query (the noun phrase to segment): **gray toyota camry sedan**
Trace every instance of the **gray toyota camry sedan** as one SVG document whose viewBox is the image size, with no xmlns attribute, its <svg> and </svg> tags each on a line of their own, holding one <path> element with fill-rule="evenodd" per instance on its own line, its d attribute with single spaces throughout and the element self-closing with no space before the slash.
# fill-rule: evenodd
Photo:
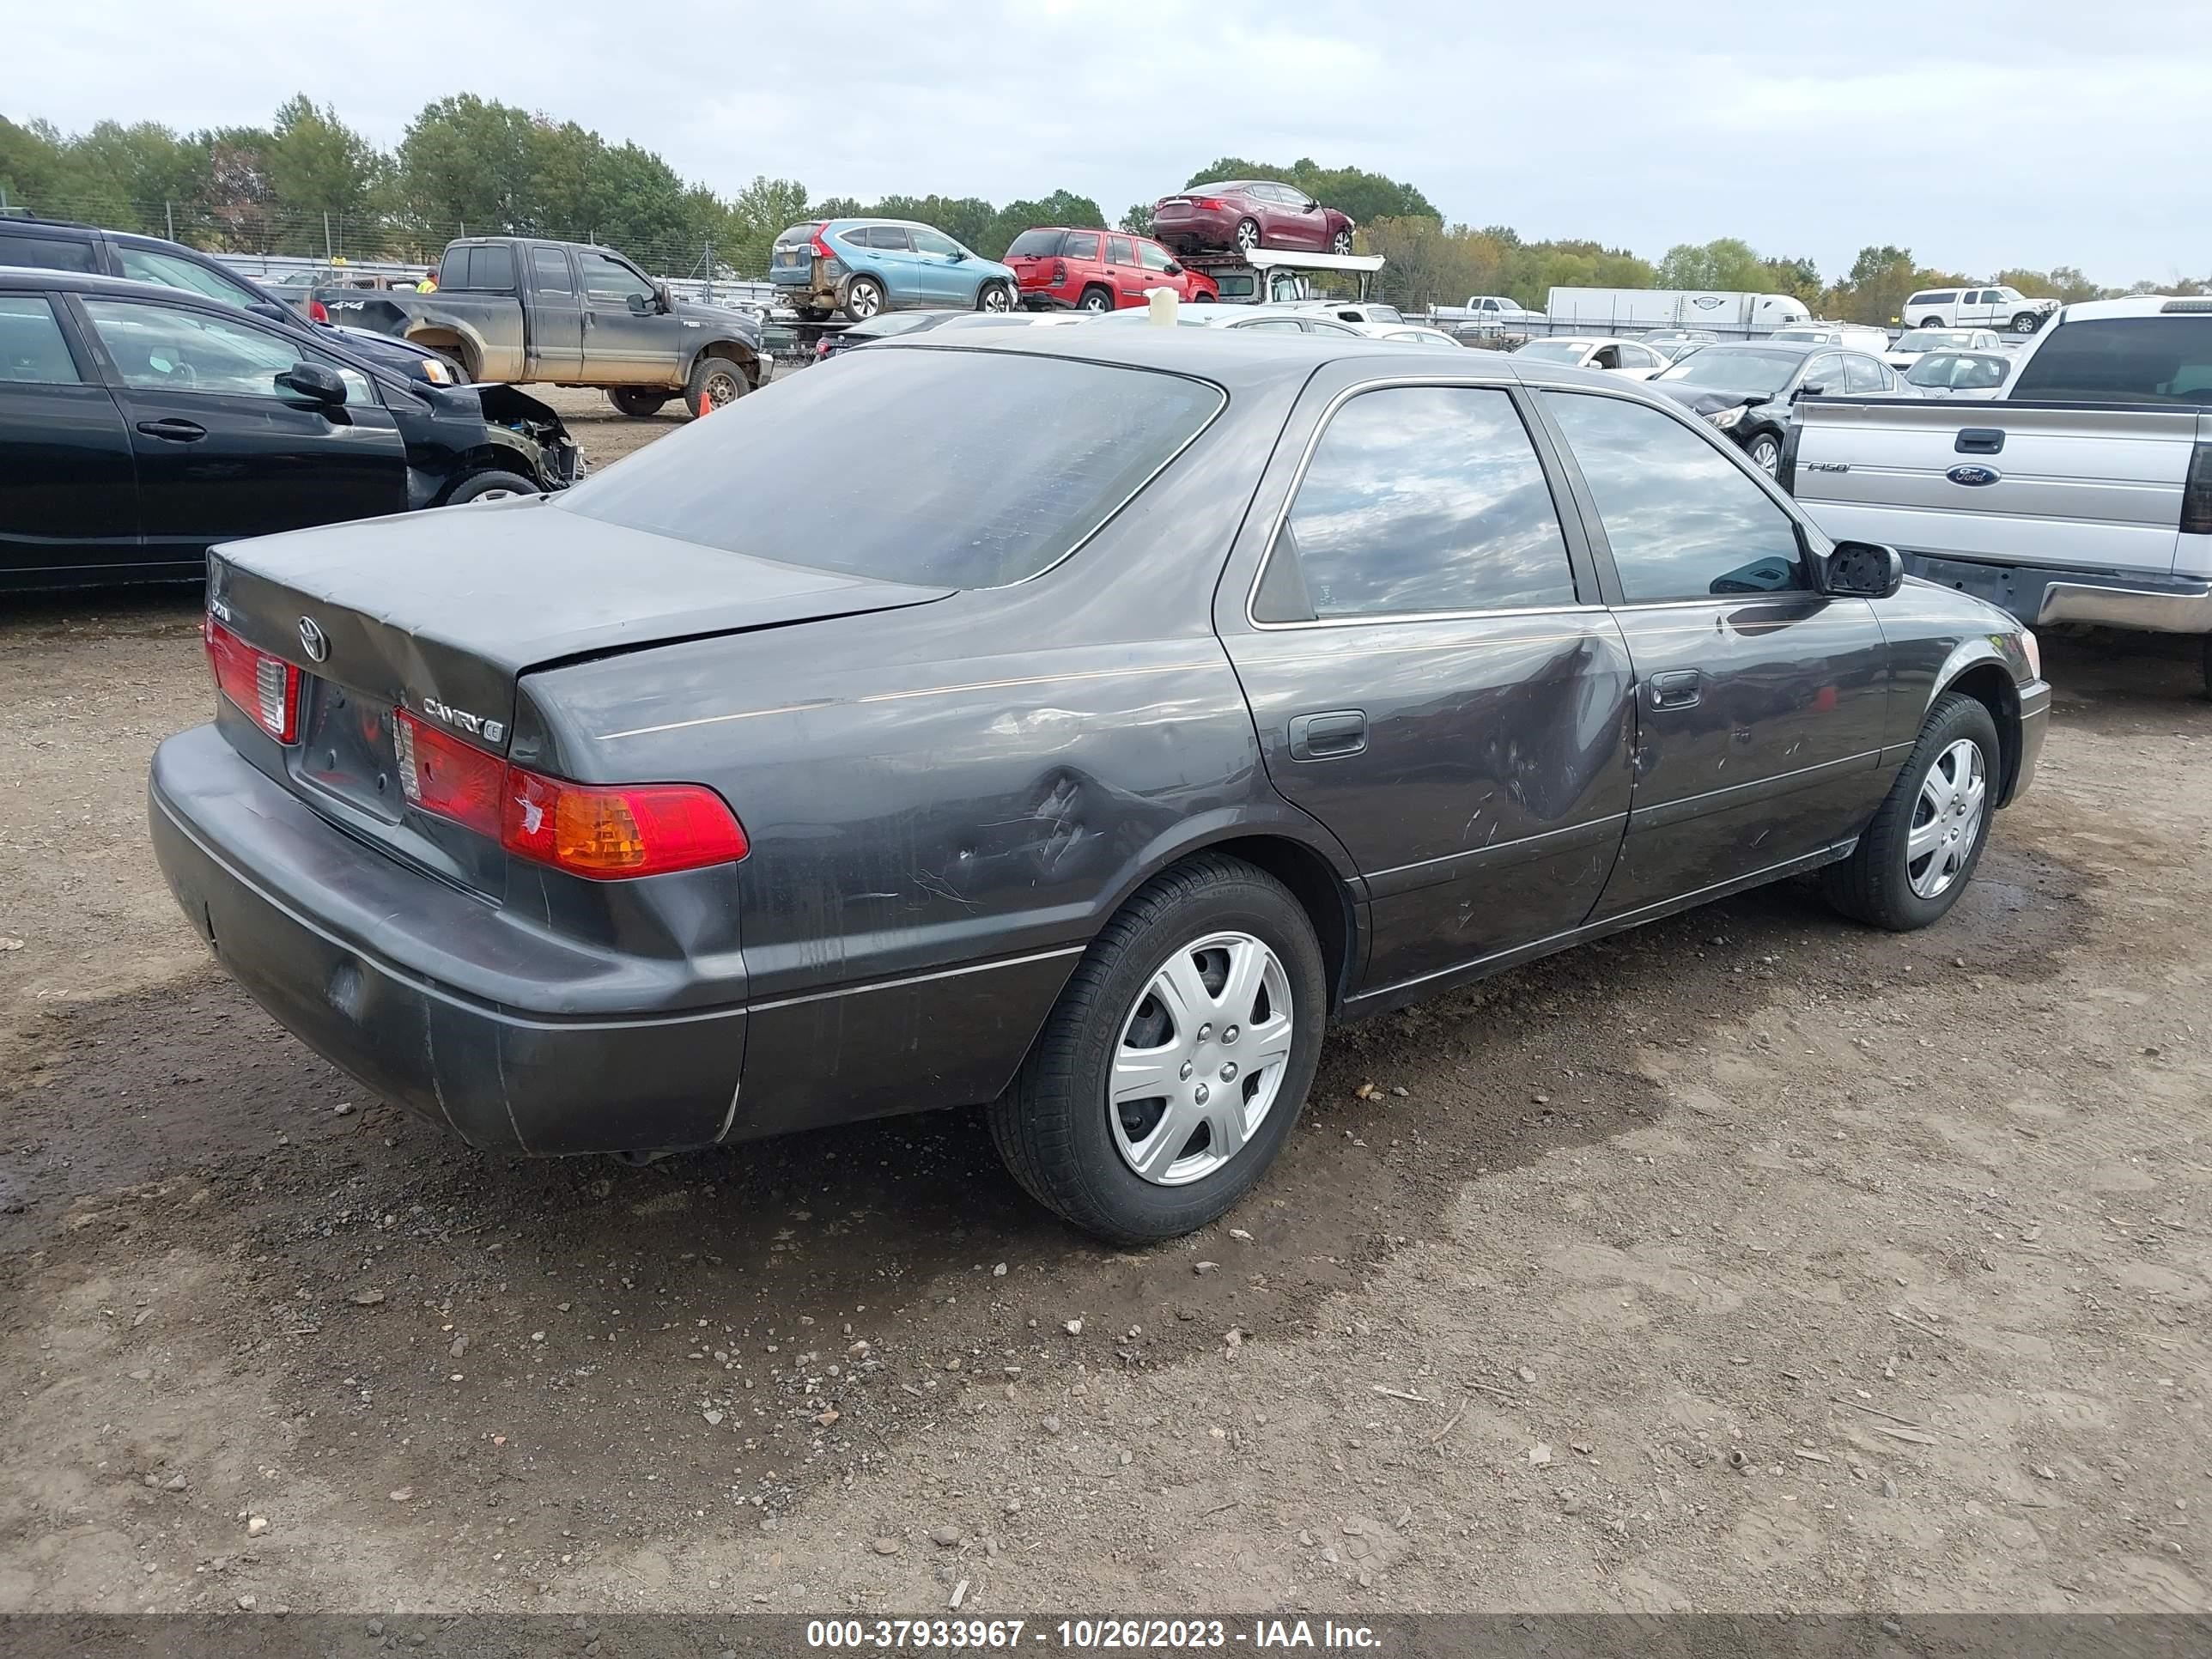
<svg viewBox="0 0 2212 1659">
<path fill-rule="evenodd" d="M 886 342 L 747 398 L 562 495 L 352 524 L 226 546 L 211 556 L 205 625 L 216 719 L 163 744 L 151 769 L 152 836 L 173 893 L 228 971 L 296 1036 L 375 1090 L 486 1149 L 646 1155 L 892 1114 L 982 1103 L 1012 1175 L 1045 1206 L 1106 1239 L 1158 1240 L 1221 1216 L 1290 1139 L 1329 1020 L 1362 1016 L 1754 884 L 1817 869 L 1846 915 L 1896 930 L 1937 921 L 1972 876 L 1996 811 L 2028 785 L 2050 702 L 2033 636 L 1986 604 L 1901 576 L 1892 549 L 1829 541 L 1720 436 L 1633 381 L 1493 355 L 1214 331 L 1067 329 Z"/>
</svg>

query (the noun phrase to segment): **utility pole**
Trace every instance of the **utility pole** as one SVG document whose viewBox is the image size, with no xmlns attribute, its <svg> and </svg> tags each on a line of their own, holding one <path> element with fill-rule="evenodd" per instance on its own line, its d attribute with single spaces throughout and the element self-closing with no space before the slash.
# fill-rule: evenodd
<svg viewBox="0 0 2212 1659">
<path fill-rule="evenodd" d="M 173 241 L 176 240 L 173 221 L 173 204 L 165 199 L 165 221 L 167 240 Z"/>
<path fill-rule="evenodd" d="M 332 263 L 333 254 L 329 213 L 325 210 L 322 215 L 325 246 L 325 264 Z"/>
</svg>

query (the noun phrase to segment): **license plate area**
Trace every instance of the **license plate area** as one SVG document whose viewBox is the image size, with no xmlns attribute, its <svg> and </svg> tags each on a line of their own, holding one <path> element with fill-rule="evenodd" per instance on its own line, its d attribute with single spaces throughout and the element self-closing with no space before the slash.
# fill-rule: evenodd
<svg viewBox="0 0 2212 1659">
<path fill-rule="evenodd" d="M 295 764 L 301 781 L 386 823 L 396 825 L 401 822 L 406 804 L 398 771 L 392 703 L 361 695 L 312 675 L 302 678 L 302 736 Z"/>
</svg>

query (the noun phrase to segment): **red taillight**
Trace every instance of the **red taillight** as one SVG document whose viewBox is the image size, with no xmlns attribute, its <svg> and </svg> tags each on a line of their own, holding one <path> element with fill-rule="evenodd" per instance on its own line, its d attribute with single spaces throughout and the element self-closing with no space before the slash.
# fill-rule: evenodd
<svg viewBox="0 0 2212 1659">
<path fill-rule="evenodd" d="M 1195 198 L 1193 205 L 1201 210 L 1218 211 L 1225 210 L 1225 204 L 1220 198 Z"/>
<path fill-rule="evenodd" d="M 330 321 L 327 307 L 319 299 L 311 297 L 307 308 L 310 320 L 315 323 L 327 325 Z"/>
<path fill-rule="evenodd" d="M 297 667 L 246 643 L 209 613 L 204 623 L 204 641 L 219 691 L 280 743 L 289 744 L 295 738 L 300 672 Z"/>
<path fill-rule="evenodd" d="M 1068 279 L 1067 267 L 1063 260 L 1055 260 L 1051 275 L 1051 285 L 1056 287 L 1066 283 Z"/>
<path fill-rule="evenodd" d="M 395 722 L 402 787 L 410 805 L 498 840 L 508 853 L 592 879 L 617 879 L 670 872 L 742 860 L 749 851 L 748 839 L 727 805 L 711 789 L 691 784 L 587 786 L 541 775 L 514 766 L 401 710 Z"/>
<path fill-rule="evenodd" d="M 826 337 L 817 342 L 817 357 L 825 357 L 830 354 L 830 343 Z"/>
<path fill-rule="evenodd" d="M 817 228 L 811 236 L 811 247 L 815 258 L 825 260 L 832 260 L 836 257 L 823 240 L 822 228 Z"/>
<path fill-rule="evenodd" d="M 2212 535 L 2212 443 L 2199 442 L 2195 447 L 2185 488 L 2179 525 L 2181 533 Z"/>
</svg>

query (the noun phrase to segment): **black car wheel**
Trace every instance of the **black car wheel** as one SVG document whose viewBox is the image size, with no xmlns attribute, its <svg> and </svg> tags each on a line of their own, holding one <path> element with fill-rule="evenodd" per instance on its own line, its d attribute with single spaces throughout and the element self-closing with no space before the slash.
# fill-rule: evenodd
<svg viewBox="0 0 2212 1659">
<path fill-rule="evenodd" d="M 753 387 L 745 366 L 729 357 L 705 356 L 696 362 L 684 395 L 686 406 L 695 418 L 708 414 L 743 397 Z"/>
<path fill-rule="evenodd" d="M 1352 254 L 1354 238 L 1350 228 L 1346 228 L 1337 231 L 1333 237 L 1331 245 L 1333 252 L 1340 256 Z"/>
<path fill-rule="evenodd" d="M 634 387 L 620 387 L 608 389 L 609 400 L 617 410 L 626 416 L 641 418 L 653 416 L 662 409 L 673 395 L 668 392 Z"/>
<path fill-rule="evenodd" d="M 1782 451 L 1781 440 L 1771 433 L 1759 433 L 1746 445 L 1746 452 L 1753 463 L 1770 477 L 1778 476 Z"/>
<path fill-rule="evenodd" d="M 1012 1088 L 988 1109 L 992 1136 L 1012 1174 L 1034 1198 L 1077 1226 L 1115 1243 L 1141 1243 L 1182 1236 L 1223 1215 L 1253 1188 L 1286 1142 L 1315 1074 L 1327 1012 L 1323 964 L 1312 925 L 1296 899 L 1272 877 L 1237 859 L 1206 854 L 1169 870 L 1143 888 L 1096 937 L 1066 986 Z"/>
<path fill-rule="evenodd" d="M 1094 286 L 1085 289 L 1079 301 L 1079 308 L 1086 313 L 1096 315 L 1109 312 L 1115 308 L 1114 298 L 1110 290 L 1102 286 Z"/>
<path fill-rule="evenodd" d="M 1995 723 L 1984 703 L 1963 693 L 1948 692 L 1935 702 L 1911 755 L 1848 860 L 1827 867 L 1823 877 L 1827 898 L 1843 914 L 1872 926 L 1901 933 L 1928 927 L 1948 912 L 1971 880 L 1985 843 L 1999 786 L 2000 750 Z"/>
<path fill-rule="evenodd" d="M 979 289 L 976 308 L 980 311 L 1000 313 L 1011 312 L 1014 307 L 1011 292 L 1003 283 L 994 282 L 984 284 Z"/>
<path fill-rule="evenodd" d="M 870 320 L 884 308 L 886 290 L 874 276 L 855 276 L 848 283 L 842 307 L 848 318 L 855 322 Z"/>
<path fill-rule="evenodd" d="M 490 471 L 475 474 L 465 479 L 450 494 L 445 504 L 449 506 L 542 494 L 538 485 L 518 474 L 500 471 Z"/>
<path fill-rule="evenodd" d="M 1237 246 L 1241 251 L 1248 252 L 1261 246 L 1261 229 L 1256 220 L 1248 217 L 1240 220 L 1235 228 L 1234 235 Z"/>
</svg>

